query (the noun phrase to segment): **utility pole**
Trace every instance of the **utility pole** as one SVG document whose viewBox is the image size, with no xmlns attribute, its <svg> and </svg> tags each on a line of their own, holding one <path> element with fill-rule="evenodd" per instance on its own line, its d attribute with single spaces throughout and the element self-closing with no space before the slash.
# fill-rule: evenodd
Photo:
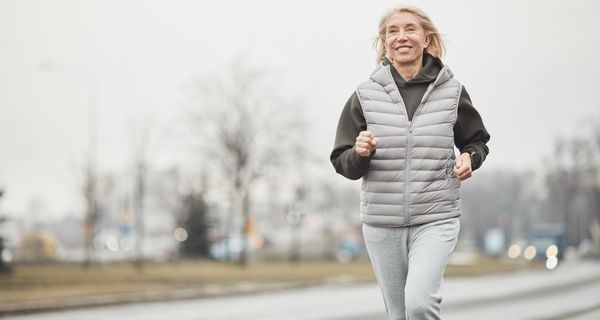
<svg viewBox="0 0 600 320">
<path fill-rule="evenodd" d="M 135 263 L 138 268 L 142 268 L 145 260 L 144 250 L 145 230 L 144 217 L 145 213 L 145 201 L 147 190 L 148 168 L 147 152 L 150 141 L 150 125 L 146 124 L 139 132 L 134 132 L 134 136 L 132 150 L 134 150 L 134 186 L 135 184 L 134 197 L 135 233 L 135 256 L 136 254 Z"/>
</svg>

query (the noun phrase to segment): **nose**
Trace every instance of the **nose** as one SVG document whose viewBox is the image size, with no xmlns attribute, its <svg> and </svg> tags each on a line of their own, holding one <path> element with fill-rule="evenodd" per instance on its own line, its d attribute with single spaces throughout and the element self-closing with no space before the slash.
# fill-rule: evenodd
<svg viewBox="0 0 600 320">
<path fill-rule="evenodd" d="M 399 42 L 403 40 L 406 40 L 407 38 L 406 34 L 404 32 L 400 32 L 402 33 L 399 33 L 397 39 L 395 39 Z"/>
</svg>

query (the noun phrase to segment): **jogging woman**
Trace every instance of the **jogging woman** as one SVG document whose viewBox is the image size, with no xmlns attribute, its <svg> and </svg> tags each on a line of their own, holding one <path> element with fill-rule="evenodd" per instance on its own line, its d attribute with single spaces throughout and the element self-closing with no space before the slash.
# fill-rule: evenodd
<svg viewBox="0 0 600 320">
<path fill-rule="evenodd" d="M 455 248 L 459 232 L 461 211 L 460 184 L 481 166 L 489 151 L 486 144 L 490 137 L 467 92 L 440 59 L 444 54 L 444 46 L 439 31 L 425 13 L 416 8 L 402 7 L 387 12 L 380 21 L 377 42 L 377 66 L 367 81 L 361 83 L 346 103 L 339 120 L 334 147 L 330 158 L 337 172 L 351 180 L 362 178 L 360 212 L 366 247 L 382 294 L 389 319 L 440 319 L 441 286 L 449 255 Z M 455 146 L 460 152 L 455 156 Z"/>
</svg>

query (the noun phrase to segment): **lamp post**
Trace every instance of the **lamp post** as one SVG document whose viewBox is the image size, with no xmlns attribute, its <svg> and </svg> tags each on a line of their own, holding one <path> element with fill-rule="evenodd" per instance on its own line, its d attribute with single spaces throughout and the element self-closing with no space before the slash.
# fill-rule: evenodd
<svg viewBox="0 0 600 320">
<path fill-rule="evenodd" d="M 45 60 L 39 64 L 40 69 L 44 71 L 67 75 L 77 77 L 83 79 L 87 94 L 88 122 L 88 149 L 87 162 L 84 186 L 84 194 L 86 201 L 86 213 L 83 226 L 84 230 L 85 241 L 84 245 L 85 255 L 84 265 L 88 266 L 94 258 L 93 249 L 94 251 L 93 242 L 95 235 L 95 226 L 98 218 L 97 187 L 97 97 L 97 81 L 92 70 L 81 65 L 61 63 Z"/>
</svg>

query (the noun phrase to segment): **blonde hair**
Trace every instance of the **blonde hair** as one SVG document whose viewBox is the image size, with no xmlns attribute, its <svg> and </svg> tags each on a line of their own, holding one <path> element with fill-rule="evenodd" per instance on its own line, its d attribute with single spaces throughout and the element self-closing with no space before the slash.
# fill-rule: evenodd
<svg viewBox="0 0 600 320">
<path fill-rule="evenodd" d="M 441 35 L 437 28 L 427 14 L 418 8 L 412 7 L 398 7 L 387 11 L 382 17 L 379 24 L 379 31 L 378 36 L 374 40 L 374 45 L 377 51 L 377 62 L 381 62 L 385 56 L 386 52 L 385 46 L 386 26 L 387 22 L 394 14 L 404 12 L 410 13 L 416 16 L 419 20 L 425 32 L 425 37 L 430 39 L 429 44 L 425 50 L 433 56 L 442 58 L 444 56 L 445 50 Z"/>
</svg>

